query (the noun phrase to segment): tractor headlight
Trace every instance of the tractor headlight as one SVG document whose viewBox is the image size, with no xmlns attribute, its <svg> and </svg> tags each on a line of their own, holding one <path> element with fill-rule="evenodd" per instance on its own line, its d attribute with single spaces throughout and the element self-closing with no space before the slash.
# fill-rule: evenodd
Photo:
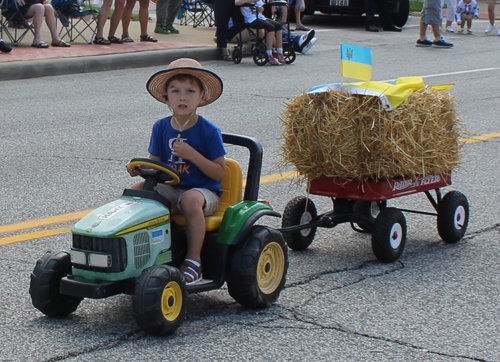
<svg viewBox="0 0 500 362">
<path fill-rule="evenodd" d="M 89 253 L 88 256 L 88 265 L 91 266 L 95 267 L 108 268 L 112 266 L 112 258 L 110 254 L 99 254 Z"/>
<path fill-rule="evenodd" d="M 71 258 L 71 262 L 74 264 L 87 265 L 86 256 L 86 255 L 84 252 L 71 250 L 71 254 L 70 252 Z"/>
</svg>

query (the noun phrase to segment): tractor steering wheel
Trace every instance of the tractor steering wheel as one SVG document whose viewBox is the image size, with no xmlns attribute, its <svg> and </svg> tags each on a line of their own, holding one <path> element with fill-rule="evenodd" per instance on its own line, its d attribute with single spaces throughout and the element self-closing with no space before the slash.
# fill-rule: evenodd
<svg viewBox="0 0 500 362">
<path fill-rule="evenodd" d="M 141 177 L 145 179 L 149 177 L 153 177 L 157 182 L 162 183 L 169 185 L 177 185 L 180 181 L 180 175 L 175 169 L 168 165 L 160 161 L 155 160 L 148 158 L 135 158 L 130 161 L 130 167 L 138 171 Z M 143 166 L 148 168 L 142 168 L 138 166 Z"/>
</svg>

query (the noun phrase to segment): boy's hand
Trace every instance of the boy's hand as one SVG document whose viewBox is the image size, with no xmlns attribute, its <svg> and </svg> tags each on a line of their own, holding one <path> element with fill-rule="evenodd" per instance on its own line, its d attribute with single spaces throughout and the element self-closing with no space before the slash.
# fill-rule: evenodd
<svg viewBox="0 0 500 362">
<path fill-rule="evenodd" d="M 173 156 L 192 161 L 196 156 L 198 153 L 196 150 L 187 143 L 181 142 L 174 142 L 173 145 L 173 149 L 172 154 Z"/>
<path fill-rule="evenodd" d="M 139 175 L 139 172 L 136 170 L 131 168 L 130 166 L 130 162 L 129 161 L 126 165 L 127 172 L 129 173 L 131 177 L 134 177 Z"/>
</svg>

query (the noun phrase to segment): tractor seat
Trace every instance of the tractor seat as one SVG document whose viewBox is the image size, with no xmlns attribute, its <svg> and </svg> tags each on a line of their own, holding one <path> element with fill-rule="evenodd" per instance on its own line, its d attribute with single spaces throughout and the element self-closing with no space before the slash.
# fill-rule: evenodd
<svg viewBox="0 0 500 362">
<path fill-rule="evenodd" d="M 221 184 L 222 195 L 221 195 L 217 210 L 211 215 L 205 217 L 206 227 L 206 232 L 211 232 L 218 231 L 222 222 L 223 217 L 227 207 L 236 203 L 242 201 L 242 171 L 240 165 L 235 160 L 229 159 L 225 159 L 226 168 L 226 172 Z M 184 215 L 177 214 L 173 214 L 172 219 L 178 226 L 185 226 L 185 219 Z"/>
</svg>

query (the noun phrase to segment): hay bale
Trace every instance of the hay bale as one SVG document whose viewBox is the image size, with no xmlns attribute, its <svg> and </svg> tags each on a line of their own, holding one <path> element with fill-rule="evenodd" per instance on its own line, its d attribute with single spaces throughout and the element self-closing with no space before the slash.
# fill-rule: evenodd
<svg viewBox="0 0 500 362">
<path fill-rule="evenodd" d="M 385 111 L 377 97 L 347 94 L 333 91 L 311 95 L 305 93 L 286 103 L 286 108 L 282 113 L 280 118 L 283 128 L 282 167 L 293 165 L 300 174 L 299 179 L 311 179 L 322 175 L 342 178 L 348 180 L 356 179 L 369 180 L 389 179 L 402 176 L 411 178 L 423 175 L 432 175 L 454 170 L 459 164 L 461 125 L 454 108 L 453 97 L 445 92 L 439 92 L 427 87 L 416 91 L 403 103 L 391 112 Z"/>
</svg>

